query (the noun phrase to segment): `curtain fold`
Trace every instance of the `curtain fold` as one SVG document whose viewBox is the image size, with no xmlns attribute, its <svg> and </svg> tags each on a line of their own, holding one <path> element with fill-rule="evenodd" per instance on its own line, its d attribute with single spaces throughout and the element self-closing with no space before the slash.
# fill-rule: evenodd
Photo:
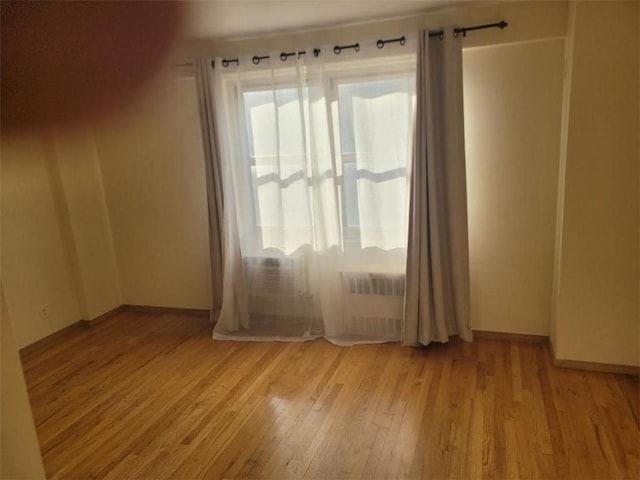
<svg viewBox="0 0 640 480">
<path fill-rule="evenodd" d="M 210 79 L 210 59 L 202 58 L 195 63 L 196 71 L 195 76 L 198 100 L 203 149 L 204 153 L 208 211 L 209 237 L 209 246 L 212 289 L 211 322 L 216 322 L 223 304 L 223 275 L 224 243 L 223 239 L 224 223 L 223 192 L 222 177 L 214 102 Z"/>
<path fill-rule="evenodd" d="M 426 345 L 433 341 L 446 342 L 450 335 L 458 334 L 463 340 L 472 341 L 469 314 L 469 262 L 463 112 L 461 39 L 447 35 L 444 39 L 433 37 L 426 30 L 419 33 L 416 84 L 416 109 L 410 193 L 409 226 L 406 277 L 406 289 L 402 343 L 406 345 Z"/>
</svg>

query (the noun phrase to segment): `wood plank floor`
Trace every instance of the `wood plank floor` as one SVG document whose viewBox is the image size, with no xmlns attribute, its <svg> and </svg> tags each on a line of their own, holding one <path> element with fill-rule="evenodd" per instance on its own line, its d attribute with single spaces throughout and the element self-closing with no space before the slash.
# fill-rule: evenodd
<svg viewBox="0 0 640 480">
<path fill-rule="evenodd" d="M 322 340 L 304 343 L 244 343 L 211 341 L 209 323 L 203 317 L 125 312 L 93 328 L 73 330 L 49 345 L 24 356 L 23 363 L 47 476 L 51 478 L 377 478 L 640 478 L 640 395 L 637 377 L 557 369 L 552 366 L 546 344 L 476 340 L 472 345 L 458 341 L 421 349 L 389 344 L 338 348 Z"/>
</svg>

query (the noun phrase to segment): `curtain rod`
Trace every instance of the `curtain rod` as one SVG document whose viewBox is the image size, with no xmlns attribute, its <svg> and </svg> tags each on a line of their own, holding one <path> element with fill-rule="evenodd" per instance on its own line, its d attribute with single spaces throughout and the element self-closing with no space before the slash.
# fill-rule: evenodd
<svg viewBox="0 0 640 480">
<path fill-rule="evenodd" d="M 472 27 L 464 27 L 454 28 L 453 33 L 454 31 L 454 37 L 458 37 L 456 36 L 461 32 L 463 37 L 466 37 L 466 32 L 471 31 L 492 28 L 500 28 L 501 30 L 507 27 L 508 25 L 507 21 L 501 20 L 503 21 L 498 22 L 480 25 L 470 26 Z"/>
<path fill-rule="evenodd" d="M 467 32 L 478 30 L 493 28 L 498 28 L 503 29 L 509 25 L 504 19 L 503 21 L 493 23 L 463 27 L 457 27 L 453 29 L 453 34 L 455 38 L 461 33 L 463 38 L 466 37 Z M 403 35 L 402 37 L 385 40 L 379 39 L 376 43 L 377 48 L 381 49 L 387 44 L 396 42 L 403 46 L 406 42 L 406 38 Z M 333 49 L 334 54 L 339 55 L 344 49 L 352 49 L 357 52 L 360 48 L 359 43 L 348 45 L 336 45 Z M 283 52 L 278 56 L 282 61 L 286 61 L 289 56 L 298 56 L 306 54 L 305 50 L 297 52 Z M 224 68 L 228 67 L 232 62 L 239 66 L 239 58 L 222 59 L 221 63 Z M 438 37 L 444 40 L 444 30 L 429 31 L 429 37 Z M 261 56 L 256 55 L 252 57 L 252 63 L 258 65 L 262 60 L 271 58 L 269 55 Z M 313 56 L 316 57 L 320 54 L 320 48 L 313 48 Z M 172 66 L 193 66 L 191 61 L 186 63 L 178 64 Z M 215 67 L 215 61 L 211 62 L 212 67 Z"/>
</svg>

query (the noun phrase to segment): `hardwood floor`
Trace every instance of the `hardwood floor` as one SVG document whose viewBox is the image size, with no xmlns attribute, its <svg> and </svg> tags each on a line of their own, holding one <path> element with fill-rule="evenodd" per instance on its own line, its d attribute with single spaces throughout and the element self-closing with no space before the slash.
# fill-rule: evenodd
<svg viewBox="0 0 640 480">
<path fill-rule="evenodd" d="M 205 318 L 180 315 L 125 312 L 93 328 L 73 330 L 55 342 L 22 357 L 47 477 L 59 478 L 378 478 L 638 478 L 640 474 L 640 395 L 637 377 L 558 369 L 552 366 L 546 344 L 477 340 L 472 345 L 459 341 L 422 348 L 400 347 L 397 343 L 340 348 L 321 340 L 304 343 L 244 343 L 211 341 L 210 326 Z"/>
</svg>

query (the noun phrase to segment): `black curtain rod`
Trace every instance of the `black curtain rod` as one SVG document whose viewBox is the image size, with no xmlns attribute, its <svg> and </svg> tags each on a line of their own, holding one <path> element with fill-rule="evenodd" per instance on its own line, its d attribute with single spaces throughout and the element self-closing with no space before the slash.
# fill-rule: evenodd
<svg viewBox="0 0 640 480">
<path fill-rule="evenodd" d="M 498 28 L 503 29 L 509 25 L 506 21 L 502 20 L 503 21 L 488 24 L 478 25 L 467 27 L 457 27 L 453 29 L 454 37 L 457 37 L 461 32 L 463 37 L 466 37 L 466 32 L 471 31 L 492 28 Z M 429 32 L 429 37 L 438 37 L 443 40 L 444 36 L 444 32 L 443 29 L 442 30 Z"/>
<path fill-rule="evenodd" d="M 468 31 L 472 31 L 491 28 L 498 28 L 503 29 L 508 26 L 507 22 L 503 20 L 502 21 L 488 24 L 477 25 L 466 27 L 457 27 L 453 29 L 454 38 L 461 34 L 465 38 Z M 377 48 L 382 49 L 388 43 L 393 43 L 397 42 L 401 45 L 405 45 L 406 39 L 403 35 L 402 37 L 385 40 L 379 39 L 376 43 Z M 358 52 L 360 48 L 359 43 L 348 45 L 336 45 L 333 49 L 334 54 L 339 55 L 344 49 L 352 49 Z M 297 52 L 283 52 L 279 55 L 280 61 L 286 61 L 291 56 L 298 56 L 306 54 L 305 50 Z M 226 68 L 232 63 L 239 65 L 239 57 L 232 59 L 223 59 L 221 62 L 222 66 Z M 444 30 L 429 31 L 429 37 L 438 37 L 444 40 Z M 258 65 L 262 60 L 271 58 L 269 55 L 261 56 L 256 55 L 252 57 L 252 63 Z M 320 48 L 314 48 L 313 54 L 316 58 L 320 53 Z M 211 62 L 212 67 L 215 67 L 215 61 Z"/>
<path fill-rule="evenodd" d="M 507 27 L 508 23 L 503 20 L 499 22 L 486 24 L 467 27 L 454 28 L 454 36 L 456 36 L 460 33 L 462 33 L 463 37 L 466 37 L 466 32 L 471 31 L 492 28 L 500 28 L 501 30 Z"/>
</svg>

